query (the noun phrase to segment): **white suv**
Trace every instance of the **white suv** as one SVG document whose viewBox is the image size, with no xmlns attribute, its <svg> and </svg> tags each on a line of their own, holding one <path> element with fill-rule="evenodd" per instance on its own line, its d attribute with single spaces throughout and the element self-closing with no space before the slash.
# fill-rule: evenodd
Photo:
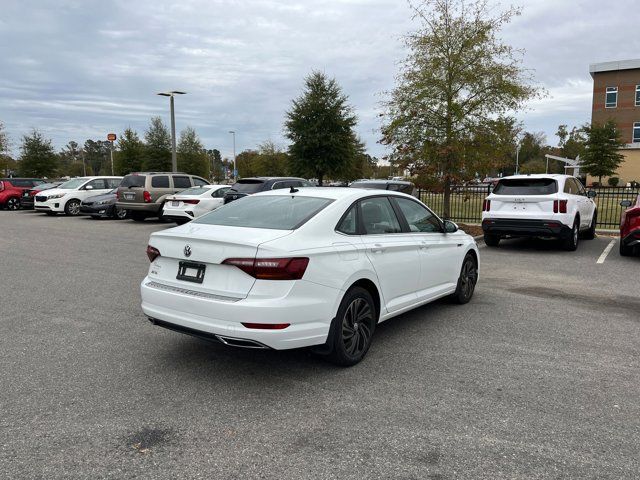
<svg viewBox="0 0 640 480">
<path fill-rule="evenodd" d="M 121 183 L 122 177 L 93 176 L 95 177 L 86 177 L 74 178 L 62 184 L 56 188 L 48 190 L 38 193 L 35 197 L 34 206 L 35 210 L 45 212 L 50 215 L 63 212 L 67 215 L 75 216 L 80 214 L 80 205 L 83 200 L 91 196 L 101 195 L 107 193 L 115 188 Z"/>
<path fill-rule="evenodd" d="M 569 175 L 549 174 L 517 175 L 502 178 L 496 185 L 493 191 L 483 202 L 482 225 L 486 245 L 492 247 L 498 245 L 501 238 L 508 236 L 552 237 L 561 238 L 565 250 L 576 250 L 580 233 L 584 239 L 594 239 L 597 219 L 597 207 L 592 199 L 597 195 L 595 191 L 586 191 L 579 180 Z"/>
</svg>

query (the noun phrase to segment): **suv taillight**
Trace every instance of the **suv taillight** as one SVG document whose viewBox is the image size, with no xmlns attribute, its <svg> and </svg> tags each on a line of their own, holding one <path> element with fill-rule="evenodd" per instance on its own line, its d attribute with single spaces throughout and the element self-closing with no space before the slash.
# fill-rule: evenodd
<svg viewBox="0 0 640 480">
<path fill-rule="evenodd" d="M 161 256 L 159 250 L 154 247 L 150 245 L 148 245 L 146 251 L 148 257 L 150 262 L 153 262 L 157 257 Z"/>
<path fill-rule="evenodd" d="M 486 198 L 483 202 L 482 211 L 490 211 L 491 200 L 487 199 Z"/>
<path fill-rule="evenodd" d="M 0 191 L 3 191 L 4 189 L 4 182 L 2 181 L 0 181 Z"/>
<path fill-rule="evenodd" d="M 143 193 L 144 202 L 146 203 L 150 203 L 152 202 L 151 195 L 148 191 L 145 190 Z"/>
<path fill-rule="evenodd" d="M 556 213 L 567 213 L 567 200 L 554 200 L 553 207 L 553 212 Z"/>
<path fill-rule="evenodd" d="M 293 258 L 230 258 L 223 261 L 222 264 L 235 266 L 239 268 L 249 275 L 257 279 L 268 280 L 297 280 L 302 278 L 305 272 L 309 262 L 309 258 L 305 257 L 295 257 Z"/>
</svg>

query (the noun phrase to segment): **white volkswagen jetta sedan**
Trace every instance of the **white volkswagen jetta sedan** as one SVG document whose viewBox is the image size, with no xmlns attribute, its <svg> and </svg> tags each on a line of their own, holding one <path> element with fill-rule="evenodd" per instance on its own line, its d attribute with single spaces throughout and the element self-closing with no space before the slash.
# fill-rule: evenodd
<svg viewBox="0 0 640 480">
<path fill-rule="evenodd" d="M 148 273 L 141 285 L 142 309 L 155 325 L 240 347 L 284 349 L 312 346 L 338 364 L 353 365 L 362 359 L 370 346 L 376 324 L 441 297 L 449 296 L 459 304 L 471 300 L 478 277 L 479 255 L 475 241 L 451 222 L 444 222 L 415 198 L 398 192 L 339 188 L 307 188 L 264 192 L 232 202 L 187 224 L 151 234 L 147 253 L 151 263 Z"/>
<path fill-rule="evenodd" d="M 187 189 L 166 198 L 163 206 L 162 217 L 174 221 L 180 225 L 211 211 L 212 211 L 224 204 L 224 195 L 231 187 L 228 185 L 202 185 Z"/>
</svg>

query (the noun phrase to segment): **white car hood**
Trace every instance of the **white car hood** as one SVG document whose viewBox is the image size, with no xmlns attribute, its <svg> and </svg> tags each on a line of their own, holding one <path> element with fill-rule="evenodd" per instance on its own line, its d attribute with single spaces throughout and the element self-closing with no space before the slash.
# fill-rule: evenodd
<svg viewBox="0 0 640 480">
<path fill-rule="evenodd" d="M 71 192 L 75 190 L 69 189 L 65 189 L 53 188 L 55 189 L 51 189 L 45 190 L 36 194 L 38 196 L 39 196 L 43 195 L 48 197 L 53 195 L 60 194 L 66 194 Z"/>
</svg>

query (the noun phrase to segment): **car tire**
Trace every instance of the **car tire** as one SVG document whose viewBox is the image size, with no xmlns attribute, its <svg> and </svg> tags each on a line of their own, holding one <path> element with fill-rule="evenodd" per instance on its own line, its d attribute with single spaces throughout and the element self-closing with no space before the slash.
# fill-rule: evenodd
<svg viewBox="0 0 640 480">
<path fill-rule="evenodd" d="M 66 202 L 64 209 L 65 214 L 69 216 L 78 216 L 80 213 L 80 201 L 75 199 L 73 199 Z"/>
<path fill-rule="evenodd" d="M 491 247 L 496 247 L 498 246 L 500 242 L 500 238 L 498 235 L 488 234 L 484 234 L 484 242 L 486 246 Z"/>
<path fill-rule="evenodd" d="M 332 322 L 327 342 L 329 352 L 325 355 L 328 360 L 340 366 L 353 366 L 362 360 L 370 347 L 378 316 L 375 304 L 371 295 L 368 291 L 360 287 L 354 287 L 347 292 L 343 298 L 336 316 Z"/>
<path fill-rule="evenodd" d="M 564 250 L 569 251 L 576 251 L 579 243 L 579 219 L 580 218 L 576 217 L 572 228 L 570 236 L 564 240 L 562 245 Z"/>
<path fill-rule="evenodd" d="M 6 204 L 6 208 L 9 210 L 14 211 L 19 210 L 21 207 L 19 198 L 15 197 L 12 197 L 7 200 Z"/>
<path fill-rule="evenodd" d="M 465 257 L 462 264 L 457 284 L 456 290 L 450 297 L 456 304 L 465 304 L 469 302 L 473 295 L 478 278 L 478 266 L 477 261 L 472 253 L 468 253 Z"/>
<path fill-rule="evenodd" d="M 129 215 L 128 210 L 116 207 L 114 209 L 113 218 L 116 219 L 122 220 L 127 219 Z"/>
<path fill-rule="evenodd" d="M 146 215 L 142 212 L 137 212 L 135 211 L 131 213 L 131 217 L 134 221 L 141 222 L 145 220 L 146 219 Z"/>
<path fill-rule="evenodd" d="M 622 237 L 619 241 L 619 251 L 621 256 L 631 256 L 633 253 L 633 247 L 625 246 L 622 241 Z"/>
<path fill-rule="evenodd" d="M 584 232 L 583 237 L 583 239 L 590 240 L 591 240 L 595 239 L 596 235 L 597 214 L 597 210 L 595 210 L 593 214 L 592 219 L 590 226 L 588 230 Z"/>
</svg>

